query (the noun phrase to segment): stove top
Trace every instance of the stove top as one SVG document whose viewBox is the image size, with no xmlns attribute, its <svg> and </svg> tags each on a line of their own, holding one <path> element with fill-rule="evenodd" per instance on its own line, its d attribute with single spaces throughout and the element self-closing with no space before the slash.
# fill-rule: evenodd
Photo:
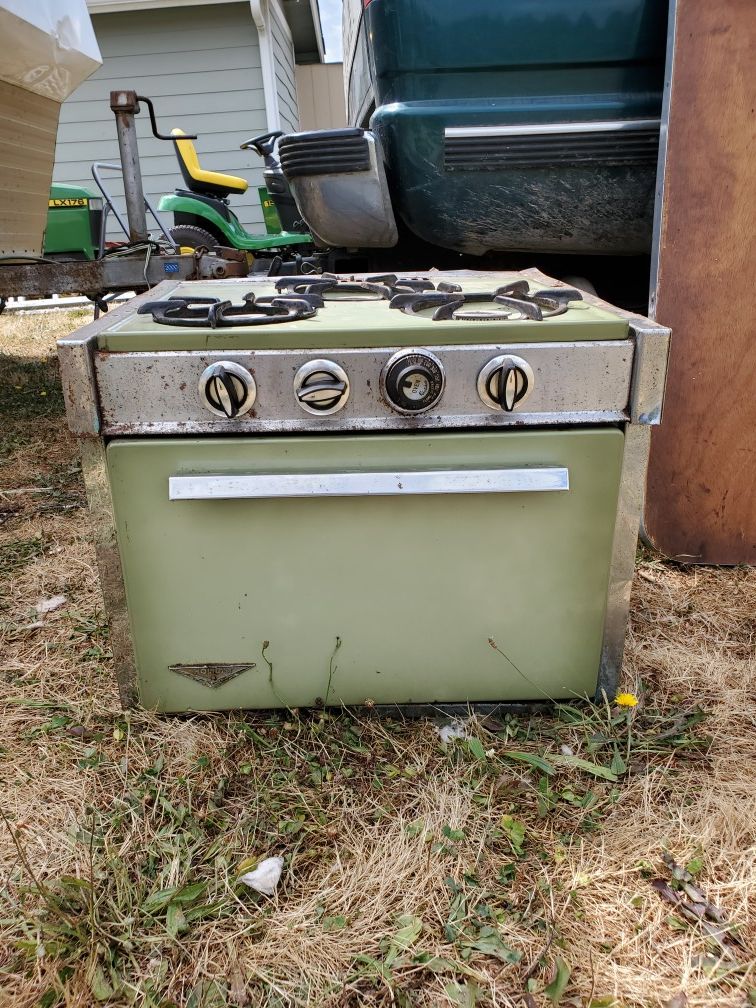
<svg viewBox="0 0 756 1008">
<path fill-rule="evenodd" d="M 59 344 L 67 386 L 75 391 L 83 381 L 96 383 L 96 431 L 107 436 L 282 433 L 481 429 L 508 426 L 621 423 L 630 417 L 632 388 L 638 368 L 651 367 L 643 342 L 636 361 L 637 319 L 534 270 L 521 273 L 457 271 L 413 275 L 307 276 L 195 282 L 167 282 Z M 639 415 L 659 415 L 660 371 L 646 380 L 652 394 L 632 408 Z M 92 429 L 92 406 L 79 408 L 83 430 Z"/>
<path fill-rule="evenodd" d="M 226 349 L 292 349 L 429 345 L 456 345 L 510 342 L 524 343 L 617 339 L 627 337 L 626 319 L 584 301 L 580 290 L 560 284 L 540 284 L 519 274 L 459 272 L 406 277 L 389 274 L 361 277 L 326 275 L 180 283 L 158 299 L 150 300 L 99 335 L 98 348 L 110 352 Z"/>
<path fill-rule="evenodd" d="M 582 294 L 576 288 L 532 288 L 528 280 L 515 280 L 489 291 L 464 291 L 458 283 L 440 281 L 437 286 L 427 278 L 400 279 L 394 275 L 372 276 L 363 281 L 326 274 L 317 278 L 284 277 L 275 281 L 276 295 L 261 297 L 251 291 L 244 294 L 241 304 L 219 298 L 183 295 L 143 304 L 138 310 L 139 315 L 151 315 L 154 323 L 186 328 L 236 328 L 285 323 L 311 318 L 332 302 L 389 300 L 389 307 L 413 316 L 428 313 L 432 321 L 497 321 L 526 320 L 539 322 L 567 311 L 570 303 L 582 301 Z"/>
</svg>

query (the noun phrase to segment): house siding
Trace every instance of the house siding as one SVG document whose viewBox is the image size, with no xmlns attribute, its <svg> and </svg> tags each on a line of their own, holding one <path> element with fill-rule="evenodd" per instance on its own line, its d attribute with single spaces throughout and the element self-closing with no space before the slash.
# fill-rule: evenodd
<svg viewBox="0 0 756 1008">
<path fill-rule="evenodd" d="M 247 1 L 217 5 L 92 15 L 104 63 L 62 106 L 53 180 L 94 187 L 90 167 L 94 160 L 120 163 L 114 116 L 109 107 L 109 91 L 126 88 L 154 99 L 159 130 L 167 134 L 174 126 L 199 136 L 195 143 L 201 164 L 208 169 L 243 176 L 250 183 L 246 194 L 229 198 L 231 206 L 244 226 L 253 231 L 265 232 L 257 189 L 262 183 L 262 160 L 251 151 L 240 151 L 240 143 L 267 128 L 258 36 Z M 156 205 L 161 195 L 183 185 L 172 144 L 152 137 L 147 109 L 143 107 L 136 122 L 145 195 Z M 116 194 L 116 204 L 123 213 L 122 185 L 116 173 L 107 173 L 108 188 Z M 111 238 L 123 238 L 116 225 L 108 231 Z M 172 225 L 171 215 L 162 215 L 165 226 Z"/>
<path fill-rule="evenodd" d="M 299 119 L 295 72 L 295 54 L 290 34 L 283 14 L 277 3 L 273 2 L 270 6 L 270 25 L 273 47 L 273 54 L 280 125 L 280 129 L 287 133 L 299 130 Z"/>
</svg>

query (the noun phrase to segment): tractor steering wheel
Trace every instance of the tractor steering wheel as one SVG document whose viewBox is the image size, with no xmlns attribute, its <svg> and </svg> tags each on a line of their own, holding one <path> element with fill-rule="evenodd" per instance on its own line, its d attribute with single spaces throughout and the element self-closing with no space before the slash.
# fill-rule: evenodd
<svg viewBox="0 0 756 1008">
<path fill-rule="evenodd" d="M 276 140 L 283 135 L 283 131 L 278 130 L 265 133 L 252 138 L 240 145 L 240 149 L 252 149 L 262 157 L 273 153 Z"/>
</svg>

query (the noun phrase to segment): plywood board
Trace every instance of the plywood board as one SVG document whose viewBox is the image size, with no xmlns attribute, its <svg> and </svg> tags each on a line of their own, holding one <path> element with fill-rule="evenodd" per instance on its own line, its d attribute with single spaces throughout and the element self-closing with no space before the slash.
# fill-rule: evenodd
<svg viewBox="0 0 756 1008">
<path fill-rule="evenodd" d="M 756 6 L 752 0 L 678 0 L 656 283 L 652 292 L 657 320 L 673 330 L 666 402 L 662 426 L 653 431 L 645 520 L 647 537 L 666 555 L 692 562 L 724 564 L 756 563 L 756 253 L 754 214 L 756 207 Z"/>
<path fill-rule="evenodd" d="M 46 221 L 60 105 L 51 99 L 0 80 L 0 255 L 41 255 Z"/>
<path fill-rule="evenodd" d="M 333 129 L 342 128 L 347 125 L 343 77 L 343 64 L 339 63 L 300 65 L 296 67 L 296 82 L 299 106 L 300 126 L 301 130 Z"/>
</svg>

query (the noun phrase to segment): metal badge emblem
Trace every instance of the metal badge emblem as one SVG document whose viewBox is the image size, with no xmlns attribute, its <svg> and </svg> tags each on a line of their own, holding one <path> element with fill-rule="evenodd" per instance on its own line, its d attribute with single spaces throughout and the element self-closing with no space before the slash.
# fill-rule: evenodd
<svg viewBox="0 0 756 1008">
<path fill-rule="evenodd" d="M 214 689 L 235 678 L 244 672 L 253 669 L 256 663 L 241 664 L 223 663 L 204 663 L 200 664 L 177 664 L 169 666 L 170 671 L 177 673 L 193 680 L 209 688 Z"/>
</svg>

